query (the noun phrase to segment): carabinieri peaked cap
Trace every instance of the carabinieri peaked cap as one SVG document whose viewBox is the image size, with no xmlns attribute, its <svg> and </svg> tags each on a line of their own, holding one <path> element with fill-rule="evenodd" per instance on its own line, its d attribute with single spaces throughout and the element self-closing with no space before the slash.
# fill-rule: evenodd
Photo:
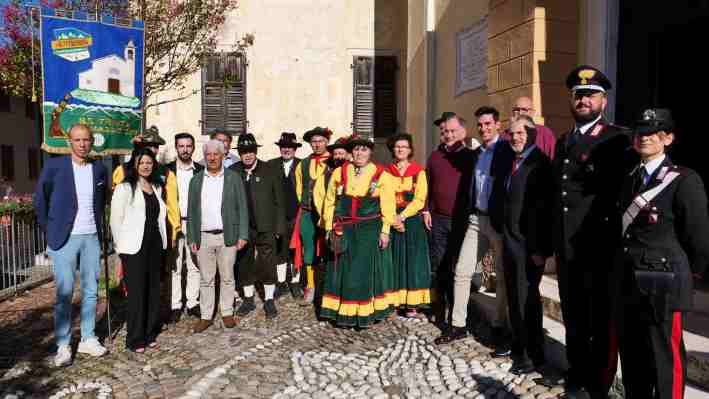
<svg viewBox="0 0 709 399">
<path fill-rule="evenodd" d="M 612 85 L 609 79 L 599 70 L 593 66 L 585 65 L 581 65 L 570 72 L 566 80 L 566 85 L 569 90 L 573 92 L 584 90 L 602 92 L 612 89 Z"/>
</svg>

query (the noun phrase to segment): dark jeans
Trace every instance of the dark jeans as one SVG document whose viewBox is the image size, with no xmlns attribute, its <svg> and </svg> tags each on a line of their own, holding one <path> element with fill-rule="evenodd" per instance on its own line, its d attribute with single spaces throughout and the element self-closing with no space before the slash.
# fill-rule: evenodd
<svg viewBox="0 0 709 399">
<path fill-rule="evenodd" d="M 432 213 L 432 225 L 429 242 L 431 260 L 432 288 L 435 294 L 432 305 L 432 311 L 437 321 L 449 320 L 453 302 L 453 271 L 465 233 L 465 225 L 455 221 L 453 217 Z"/>
<path fill-rule="evenodd" d="M 127 328 L 126 347 L 133 349 L 144 346 L 155 340 L 159 331 L 160 295 L 160 268 L 162 260 L 162 239 L 158 229 L 151 231 L 146 231 L 139 251 L 134 255 L 122 254 L 120 256 L 125 272 L 124 280 L 127 288 L 127 309 L 126 316 Z"/>
</svg>

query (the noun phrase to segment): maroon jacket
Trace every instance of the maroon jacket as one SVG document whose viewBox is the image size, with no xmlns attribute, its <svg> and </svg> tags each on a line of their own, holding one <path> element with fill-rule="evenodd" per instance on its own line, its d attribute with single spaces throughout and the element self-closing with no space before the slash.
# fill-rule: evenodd
<svg viewBox="0 0 709 399">
<path fill-rule="evenodd" d="M 427 208 L 430 212 L 447 216 L 467 216 L 471 179 L 477 158 L 474 150 L 466 147 L 461 143 L 457 143 L 450 151 L 442 144 L 430 154 L 426 167 L 428 179 L 428 197 Z"/>
</svg>

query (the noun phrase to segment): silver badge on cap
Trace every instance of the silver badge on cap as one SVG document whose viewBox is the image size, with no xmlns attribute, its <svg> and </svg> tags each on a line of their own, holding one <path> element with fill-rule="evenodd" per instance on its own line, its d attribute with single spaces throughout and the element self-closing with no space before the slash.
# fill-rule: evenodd
<svg viewBox="0 0 709 399">
<path fill-rule="evenodd" d="M 649 109 L 643 112 L 643 120 L 655 120 L 656 118 L 656 114 L 655 110 Z"/>
</svg>

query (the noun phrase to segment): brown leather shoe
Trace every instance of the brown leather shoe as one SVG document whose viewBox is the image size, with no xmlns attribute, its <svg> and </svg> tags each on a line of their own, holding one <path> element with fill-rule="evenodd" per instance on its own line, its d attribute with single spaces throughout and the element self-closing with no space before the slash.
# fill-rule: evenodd
<svg viewBox="0 0 709 399">
<path fill-rule="evenodd" d="M 212 322 L 211 320 L 207 320 L 199 319 L 195 324 L 193 330 L 194 333 L 200 333 L 204 331 L 210 326 L 211 326 Z"/>
<path fill-rule="evenodd" d="M 229 329 L 233 328 L 238 324 L 239 320 L 237 317 L 233 316 L 224 316 L 222 318 L 224 326 L 224 327 Z"/>
</svg>

